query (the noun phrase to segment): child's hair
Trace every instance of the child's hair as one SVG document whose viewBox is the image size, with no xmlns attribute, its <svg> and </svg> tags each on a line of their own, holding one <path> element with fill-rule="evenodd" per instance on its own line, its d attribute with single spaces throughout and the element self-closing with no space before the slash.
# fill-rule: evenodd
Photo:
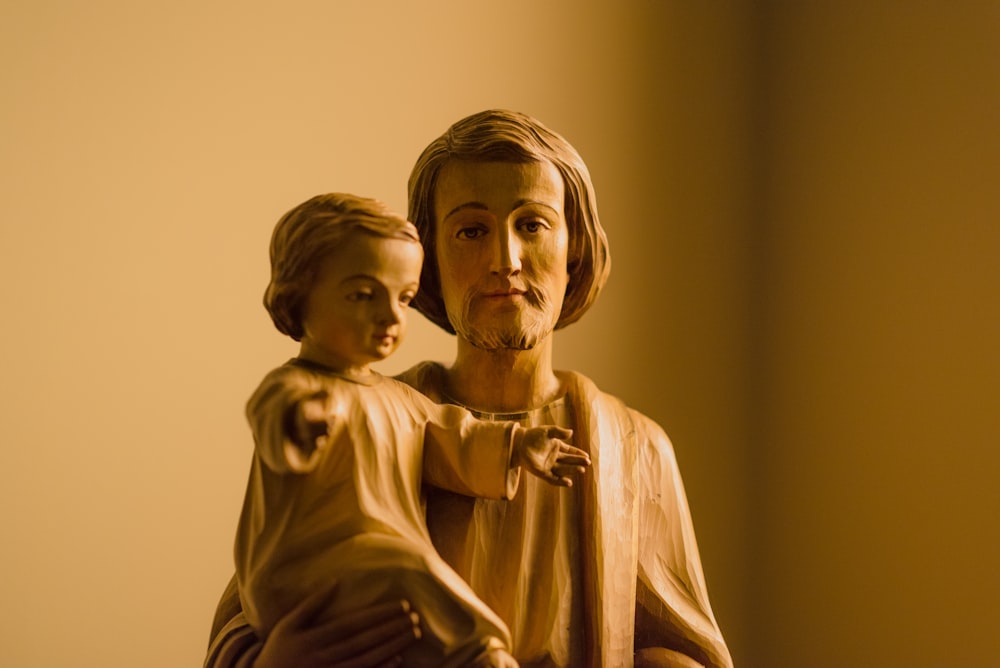
<svg viewBox="0 0 1000 668">
<path fill-rule="evenodd" d="M 317 195 L 288 211 L 278 222 L 273 232 L 270 246 L 271 278 L 264 296 L 264 305 L 278 330 L 297 341 L 303 337 L 302 309 L 322 261 L 342 244 L 349 235 L 364 233 L 387 238 L 397 238 L 419 243 L 419 236 L 413 224 L 393 212 L 377 200 L 341 193 Z"/>
</svg>

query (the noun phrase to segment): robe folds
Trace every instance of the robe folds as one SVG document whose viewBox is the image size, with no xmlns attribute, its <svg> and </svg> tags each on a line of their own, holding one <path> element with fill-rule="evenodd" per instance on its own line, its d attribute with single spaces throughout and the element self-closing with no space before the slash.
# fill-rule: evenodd
<svg viewBox="0 0 1000 668">
<path fill-rule="evenodd" d="M 585 484 L 584 533 L 591 532 L 590 549 L 583 551 L 584 571 L 595 613 L 588 626 L 593 666 L 628 665 L 633 651 L 645 647 L 662 647 L 681 651 L 709 667 L 731 668 L 732 660 L 711 608 L 688 504 L 672 444 L 660 425 L 611 396 L 601 392 L 591 381 L 578 373 L 565 374 L 580 436 L 577 446 L 591 453 L 593 473 Z"/>
<path fill-rule="evenodd" d="M 573 444 L 589 453 L 593 464 L 578 484 L 579 503 L 578 526 L 560 529 L 579 532 L 577 540 L 550 539 L 531 548 L 545 559 L 561 546 L 577 545 L 580 555 L 569 555 L 582 585 L 583 613 L 578 628 L 570 628 L 570 635 L 584 640 L 586 666 L 616 667 L 631 666 L 635 650 L 657 646 L 678 651 L 709 667 L 731 668 L 732 661 L 710 605 L 689 508 L 672 443 L 659 425 L 613 396 L 601 392 L 591 380 L 576 372 L 556 372 L 563 384 L 573 432 Z M 496 564 L 507 559 L 503 541 L 490 545 L 490 553 L 470 554 L 488 543 L 480 536 L 505 529 L 481 525 L 490 513 L 469 513 L 467 527 L 459 521 L 464 515 L 447 511 L 447 521 L 436 521 L 433 490 L 428 501 L 428 521 L 435 544 L 443 556 L 490 606 L 494 602 L 485 585 Z M 421 363 L 399 377 L 435 401 L 446 402 L 444 367 L 435 363 Z M 527 626 L 531 621 L 508 618 L 500 615 L 512 629 Z M 515 608 L 509 615 L 534 615 L 537 611 Z M 478 498 L 469 502 L 484 507 L 498 502 Z M 454 496 L 446 498 L 448 503 L 465 503 Z M 511 419 L 509 413 L 496 419 Z"/>
</svg>

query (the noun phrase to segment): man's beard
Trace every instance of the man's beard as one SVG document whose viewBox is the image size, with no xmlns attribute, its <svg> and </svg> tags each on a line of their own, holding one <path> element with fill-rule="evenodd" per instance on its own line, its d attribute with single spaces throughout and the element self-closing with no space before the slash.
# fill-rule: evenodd
<svg viewBox="0 0 1000 668">
<path fill-rule="evenodd" d="M 463 318 L 462 322 L 453 324 L 458 334 L 476 348 L 492 351 L 505 350 L 528 350 L 534 348 L 542 339 L 553 331 L 551 326 L 539 318 L 531 318 L 527 323 L 502 323 L 490 324 L 484 327 L 476 327 Z"/>
<path fill-rule="evenodd" d="M 471 303 L 467 300 L 463 305 L 462 312 L 457 320 L 452 320 L 452 324 L 458 335 L 475 347 L 489 351 L 512 350 L 530 350 L 554 331 L 555 319 L 551 317 L 552 306 L 546 303 L 546 299 L 533 290 L 525 295 L 527 302 L 517 313 L 501 314 L 492 318 L 480 314 L 477 324 L 471 314 Z"/>
</svg>

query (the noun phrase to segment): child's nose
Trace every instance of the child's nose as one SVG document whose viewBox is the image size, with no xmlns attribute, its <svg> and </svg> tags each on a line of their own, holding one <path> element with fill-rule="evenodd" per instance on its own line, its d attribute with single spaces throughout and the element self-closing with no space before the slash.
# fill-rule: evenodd
<svg viewBox="0 0 1000 668">
<path fill-rule="evenodd" d="M 380 309 L 379 318 L 380 323 L 388 325 L 392 325 L 400 323 L 402 319 L 402 306 L 399 304 L 390 300 L 387 300 Z"/>
</svg>

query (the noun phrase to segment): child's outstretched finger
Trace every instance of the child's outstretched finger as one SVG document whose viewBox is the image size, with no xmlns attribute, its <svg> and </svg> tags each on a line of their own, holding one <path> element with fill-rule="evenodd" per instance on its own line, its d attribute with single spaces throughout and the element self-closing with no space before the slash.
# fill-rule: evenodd
<svg viewBox="0 0 1000 668">
<path fill-rule="evenodd" d="M 577 477 L 585 473 L 586 469 L 580 466 L 568 466 L 558 465 L 552 468 L 552 476 L 558 478 L 562 481 L 567 481 L 572 482 L 572 478 Z"/>
<path fill-rule="evenodd" d="M 578 448 L 567 445 L 561 445 L 556 459 L 557 463 L 562 464 L 580 466 L 586 467 L 590 465 L 591 461 L 588 453 Z"/>
<path fill-rule="evenodd" d="M 559 439 L 568 443 L 572 441 L 573 430 L 556 426 L 550 426 L 547 433 L 549 438 Z"/>
<path fill-rule="evenodd" d="M 325 422 L 326 416 L 329 411 L 328 405 L 329 401 L 328 397 L 324 396 L 316 396 L 301 401 L 300 406 L 301 419 L 308 423 L 320 423 Z"/>
</svg>

